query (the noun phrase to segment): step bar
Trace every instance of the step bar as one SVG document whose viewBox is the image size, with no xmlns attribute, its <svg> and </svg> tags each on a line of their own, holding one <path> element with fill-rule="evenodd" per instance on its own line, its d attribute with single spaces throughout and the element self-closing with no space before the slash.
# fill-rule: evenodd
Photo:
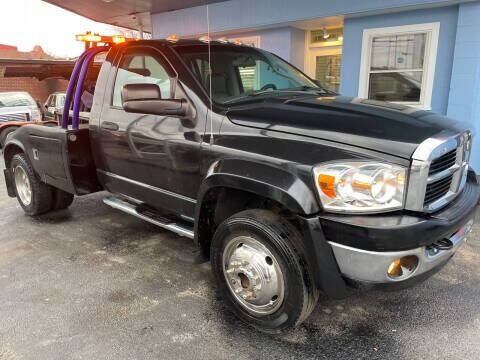
<svg viewBox="0 0 480 360">
<path fill-rule="evenodd" d="M 114 196 L 110 196 L 103 199 L 104 203 L 109 206 L 139 218 L 143 220 L 178 234 L 178 235 L 193 239 L 194 235 L 193 227 L 189 227 L 187 224 L 178 222 L 165 222 L 147 215 L 138 211 L 137 212 L 138 205 Z"/>
</svg>

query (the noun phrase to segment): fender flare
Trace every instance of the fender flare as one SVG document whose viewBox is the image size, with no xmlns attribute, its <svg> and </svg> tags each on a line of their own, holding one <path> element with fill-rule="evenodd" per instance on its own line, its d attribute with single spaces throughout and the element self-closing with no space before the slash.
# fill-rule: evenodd
<svg viewBox="0 0 480 360">
<path fill-rule="evenodd" d="M 315 195 L 312 191 L 297 175 L 282 168 L 265 164 L 266 163 L 237 159 L 223 159 L 217 161 L 211 165 L 200 187 L 195 210 L 195 243 L 199 245 L 198 234 L 201 211 L 206 195 L 214 188 L 229 188 L 244 191 L 264 197 L 275 201 L 281 204 L 295 214 L 304 216 L 320 212 L 320 207 Z"/>
<path fill-rule="evenodd" d="M 9 151 L 12 147 L 16 147 L 20 148 L 25 155 L 29 158 L 29 154 L 25 151 L 25 147 L 23 143 L 17 139 L 9 139 L 5 144 L 5 146 L 3 150 L 3 153 L 5 164 L 8 168 L 7 159 L 7 155 L 9 155 Z"/>
</svg>

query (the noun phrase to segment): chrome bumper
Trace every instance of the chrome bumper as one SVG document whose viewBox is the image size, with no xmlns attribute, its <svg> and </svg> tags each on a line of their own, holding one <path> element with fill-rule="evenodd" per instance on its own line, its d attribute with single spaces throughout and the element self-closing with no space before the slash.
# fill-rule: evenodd
<svg viewBox="0 0 480 360">
<path fill-rule="evenodd" d="M 403 281 L 425 273 L 446 261 L 455 253 L 462 244 L 473 224 L 473 220 L 471 220 L 455 233 L 449 240 L 453 243 L 453 247 L 448 250 L 432 250 L 425 247 L 416 248 L 411 250 L 388 252 L 376 252 L 363 250 L 347 246 L 332 242 L 328 242 L 332 247 L 339 269 L 343 276 L 355 281 L 371 283 L 391 283 Z M 397 259 L 412 255 L 418 257 L 418 264 L 416 268 L 408 278 L 395 279 L 390 277 L 387 273 L 389 266 Z"/>
</svg>

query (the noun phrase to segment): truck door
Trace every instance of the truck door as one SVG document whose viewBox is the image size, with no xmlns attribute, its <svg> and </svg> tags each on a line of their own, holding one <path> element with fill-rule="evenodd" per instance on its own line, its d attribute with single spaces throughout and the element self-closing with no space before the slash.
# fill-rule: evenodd
<svg viewBox="0 0 480 360">
<path fill-rule="evenodd" d="M 176 73 L 163 55 L 156 49 L 138 46 L 125 49 L 117 61 L 117 71 L 111 86 L 110 100 L 105 100 L 100 121 L 100 150 L 103 157 L 99 176 L 105 177 L 104 182 L 108 190 L 126 195 L 162 209 L 166 209 L 190 217 L 194 215 L 195 200 L 200 184 L 200 143 L 203 123 L 197 125 L 176 117 L 126 113 L 122 107 L 121 91 L 125 84 L 150 83 L 159 84 L 162 98 L 184 97 L 183 93 L 176 83 Z"/>
</svg>

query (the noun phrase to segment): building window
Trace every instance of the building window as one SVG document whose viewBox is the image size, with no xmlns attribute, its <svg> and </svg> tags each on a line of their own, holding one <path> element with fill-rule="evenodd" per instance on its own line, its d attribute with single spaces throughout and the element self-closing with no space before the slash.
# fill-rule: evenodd
<svg viewBox="0 0 480 360">
<path fill-rule="evenodd" d="M 339 42 L 343 41 L 343 28 L 341 27 L 339 28 L 324 28 L 316 30 L 312 30 L 310 33 L 310 43 L 319 45 L 324 44 L 328 46 L 334 42 Z"/>
<path fill-rule="evenodd" d="M 368 99 L 387 101 L 414 106 L 424 109 L 430 109 L 437 51 L 439 28 L 439 23 L 431 23 L 429 24 L 422 24 L 364 30 L 359 86 L 359 96 Z"/>
</svg>

